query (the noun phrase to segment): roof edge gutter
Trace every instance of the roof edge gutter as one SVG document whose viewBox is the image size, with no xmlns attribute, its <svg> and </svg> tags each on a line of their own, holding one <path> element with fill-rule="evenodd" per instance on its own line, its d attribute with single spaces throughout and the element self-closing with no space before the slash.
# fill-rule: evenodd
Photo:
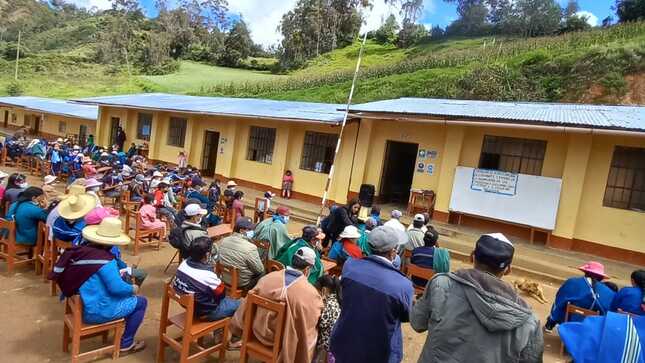
<svg viewBox="0 0 645 363">
<path fill-rule="evenodd" d="M 592 127 L 547 126 L 545 125 L 519 124 L 499 122 L 477 121 L 466 121 L 439 119 L 420 119 L 401 117 L 392 118 L 396 121 L 423 123 L 433 124 L 446 126 L 450 125 L 467 126 L 475 126 L 480 127 L 485 126 L 497 128 L 522 129 L 536 130 L 552 132 L 557 132 L 571 134 L 585 134 L 608 135 L 622 136 L 641 137 L 645 137 L 645 132 L 609 129 Z M 360 115 L 361 118 L 372 119 L 385 119 L 381 116 L 372 116 Z"/>
<path fill-rule="evenodd" d="M 223 113 L 199 111 L 193 111 L 170 109 L 165 109 L 153 107 L 132 106 L 126 105 L 110 104 L 78 100 L 72 100 L 69 102 L 91 105 L 96 105 L 100 108 L 101 107 L 122 108 L 136 110 L 143 110 L 157 112 L 161 112 L 182 114 L 201 115 L 227 117 L 235 117 L 251 119 L 259 119 L 281 121 L 289 121 L 307 123 L 317 123 L 330 126 L 339 126 L 343 121 L 328 121 L 309 119 L 285 118 L 265 116 L 246 115 L 240 114 Z M 352 119 L 356 118 L 355 115 Z"/>
</svg>

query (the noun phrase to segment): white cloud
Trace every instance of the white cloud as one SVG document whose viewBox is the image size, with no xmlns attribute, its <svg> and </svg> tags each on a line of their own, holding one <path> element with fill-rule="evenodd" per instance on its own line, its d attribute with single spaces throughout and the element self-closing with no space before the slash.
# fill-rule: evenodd
<svg viewBox="0 0 645 363">
<path fill-rule="evenodd" d="M 592 13 L 588 11 L 579 11 L 575 14 L 582 17 L 587 17 L 587 23 L 593 27 L 598 26 L 599 22 L 598 21 L 598 17 Z"/>
<path fill-rule="evenodd" d="M 284 14 L 293 8 L 298 0 L 229 0 L 229 9 L 231 13 L 241 14 L 250 29 L 253 40 L 257 43 L 267 46 L 278 43 L 282 38 L 277 29 Z"/>
<path fill-rule="evenodd" d="M 111 1 L 109 0 L 71 0 L 70 2 L 74 4 L 79 7 L 89 9 L 95 7 L 100 10 L 103 10 L 111 8 Z"/>
</svg>

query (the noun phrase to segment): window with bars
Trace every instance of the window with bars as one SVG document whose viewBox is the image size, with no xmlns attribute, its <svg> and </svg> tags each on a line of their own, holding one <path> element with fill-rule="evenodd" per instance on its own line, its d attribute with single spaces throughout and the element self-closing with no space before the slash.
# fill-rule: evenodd
<svg viewBox="0 0 645 363">
<path fill-rule="evenodd" d="M 645 211 L 645 148 L 626 147 L 616 146 L 614 151 L 607 182 L 603 203 L 604 206 L 616 208 L 641 211 Z"/>
<path fill-rule="evenodd" d="M 187 123 L 187 119 L 175 117 L 171 117 L 169 121 L 169 126 L 167 142 L 168 145 L 180 147 L 184 147 L 186 131 Z"/>
<path fill-rule="evenodd" d="M 522 174 L 535 175 L 541 175 L 547 141 L 486 135 L 484 139 L 479 164 L 479 168 L 486 169 L 490 169 Z"/>
<path fill-rule="evenodd" d="M 333 163 L 334 153 L 338 139 L 338 135 L 332 134 L 313 132 L 307 131 L 305 135 L 302 156 L 300 165 L 300 169 L 323 173 L 329 173 L 332 163 Z"/>
<path fill-rule="evenodd" d="M 66 122 L 62 121 L 59 121 L 58 128 L 59 133 L 66 133 Z"/>
<path fill-rule="evenodd" d="M 150 141 L 151 129 L 152 119 L 153 115 L 148 113 L 138 113 L 137 134 L 137 139 L 145 140 L 146 141 Z"/>
<path fill-rule="evenodd" d="M 276 128 L 268 128 L 252 126 L 250 129 L 247 156 L 247 160 L 271 164 L 272 162 L 272 157 L 276 135 Z"/>
</svg>

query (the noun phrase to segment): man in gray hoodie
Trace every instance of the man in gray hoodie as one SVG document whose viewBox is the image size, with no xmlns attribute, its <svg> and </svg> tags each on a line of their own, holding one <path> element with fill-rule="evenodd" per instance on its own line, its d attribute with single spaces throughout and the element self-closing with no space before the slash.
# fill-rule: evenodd
<svg viewBox="0 0 645 363">
<path fill-rule="evenodd" d="M 428 331 L 426 342 L 418 362 L 423 363 L 448 362 L 507 363 L 523 363 L 542 362 L 544 342 L 540 323 L 528 304 L 516 294 L 512 286 L 500 278 L 510 273 L 514 249 L 512 243 L 501 233 L 481 235 L 471 256 L 475 269 L 467 269 L 445 274 L 438 274 L 429 281 L 424 294 L 414 305 L 411 311 L 410 321 L 414 330 L 418 332 Z"/>
</svg>

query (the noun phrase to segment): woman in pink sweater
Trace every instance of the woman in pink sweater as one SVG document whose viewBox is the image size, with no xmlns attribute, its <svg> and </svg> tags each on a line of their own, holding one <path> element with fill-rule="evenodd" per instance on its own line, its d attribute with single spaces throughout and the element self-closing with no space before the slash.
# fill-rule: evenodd
<svg viewBox="0 0 645 363">
<path fill-rule="evenodd" d="M 143 229 L 154 229 L 163 228 L 162 238 L 165 238 L 166 234 L 166 223 L 157 218 L 157 213 L 156 209 L 153 204 L 154 198 L 153 194 L 146 194 L 144 197 L 144 203 L 141 207 L 138 213 L 140 214 L 142 221 L 142 225 Z"/>
</svg>

